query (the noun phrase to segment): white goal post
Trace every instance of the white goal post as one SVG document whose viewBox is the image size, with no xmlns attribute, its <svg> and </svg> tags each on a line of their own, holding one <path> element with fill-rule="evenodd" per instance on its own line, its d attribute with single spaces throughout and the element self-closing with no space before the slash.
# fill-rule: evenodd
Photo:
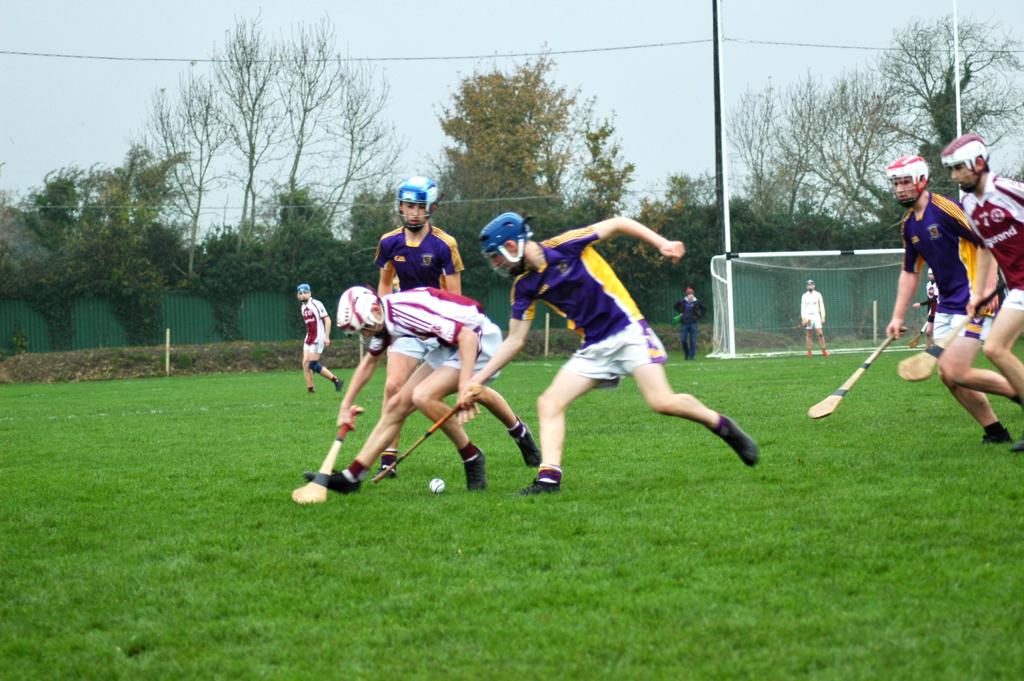
<svg viewBox="0 0 1024 681">
<path fill-rule="evenodd" d="M 711 259 L 714 316 L 712 357 L 728 358 L 796 354 L 805 352 L 805 331 L 800 325 L 800 301 L 808 279 L 813 279 L 824 300 L 826 308 L 825 338 L 830 350 L 865 350 L 876 346 L 890 318 L 904 253 L 904 249 L 859 249 L 853 250 L 756 252 L 718 255 Z M 922 300 L 926 278 L 921 276 L 920 295 L 915 301 Z M 908 324 L 916 323 L 916 319 L 908 319 Z"/>
</svg>

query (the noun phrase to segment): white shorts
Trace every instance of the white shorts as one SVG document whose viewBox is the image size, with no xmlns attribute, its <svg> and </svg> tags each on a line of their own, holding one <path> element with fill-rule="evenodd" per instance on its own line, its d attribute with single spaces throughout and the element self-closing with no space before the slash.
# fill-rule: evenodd
<svg viewBox="0 0 1024 681">
<path fill-rule="evenodd" d="M 500 328 L 490 320 L 486 320 L 484 324 L 474 371 L 479 371 L 492 357 L 502 343 L 502 333 Z M 437 347 L 429 352 L 425 358 L 426 363 L 433 369 L 444 367 L 452 368 L 457 370 L 461 369 L 461 360 L 458 348 L 441 345 L 438 341 Z M 499 375 L 500 370 L 490 378 L 488 383 Z"/>
<path fill-rule="evenodd" d="M 936 312 L 933 328 L 933 339 L 937 342 L 947 338 L 958 325 L 967 317 L 963 314 L 941 313 Z M 982 340 L 986 338 L 993 322 L 993 317 L 985 317 L 982 325 L 969 324 L 957 335 L 961 337 L 966 336 Z"/>
<path fill-rule="evenodd" d="M 1006 308 L 1020 311 L 1024 311 L 1024 289 L 1012 289 L 1007 294 L 1001 305 L 1001 308 Z"/>
<path fill-rule="evenodd" d="M 822 322 L 820 318 L 816 316 L 806 318 L 808 319 L 804 329 L 811 330 L 818 330 L 822 329 Z"/>
<path fill-rule="evenodd" d="M 395 353 L 404 355 L 412 358 L 419 362 L 424 360 L 430 352 L 440 347 L 440 343 L 436 338 L 422 339 L 410 336 L 402 336 L 394 339 L 388 348 L 388 353 Z"/>
<path fill-rule="evenodd" d="M 663 345 L 654 332 L 646 323 L 634 322 L 621 331 L 603 340 L 576 351 L 563 368 L 581 376 L 598 381 L 617 381 L 620 377 L 632 374 L 637 368 L 650 364 L 664 364 L 667 358 Z"/>
<path fill-rule="evenodd" d="M 313 354 L 319 355 L 323 353 L 324 345 L 324 341 L 319 341 L 315 343 L 304 343 L 303 346 L 304 355 Z"/>
</svg>

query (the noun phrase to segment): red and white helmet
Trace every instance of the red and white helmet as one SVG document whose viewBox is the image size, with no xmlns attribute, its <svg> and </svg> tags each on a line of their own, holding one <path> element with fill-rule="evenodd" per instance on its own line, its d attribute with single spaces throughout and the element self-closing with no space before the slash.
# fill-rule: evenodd
<svg viewBox="0 0 1024 681">
<path fill-rule="evenodd" d="M 885 167 L 886 174 L 890 181 L 902 177 L 910 177 L 916 185 L 920 185 L 921 191 L 927 183 L 929 178 L 929 169 L 927 163 L 923 157 L 914 155 L 909 155 L 900 157 Z"/>
<path fill-rule="evenodd" d="M 925 190 L 929 179 L 929 169 L 926 161 L 921 156 L 913 155 L 908 155 L 900 157 L 885 167 L 885 172 L 893 192 L 902 205 L 907 206 L 913 205 Z M 914 191 L 912 195 L 908 194 L 904 187 L 897 187 L 896 180 L 909 177 L 913 183 Z"/>
<path fill-rule="evenodd" d="M 983 139 L 977 134 L 970 133 L 958 137 L 943 149 L 941 156 L 941 161 L 943 165 L 949 168 L 962 164 L 977 172 L 976 163 L 979 159 L 983 161 L 982 171 L 987 170 L 988 166 L 989 151 Z"/>
<path fill-rule="evenodd" d="M 375 292 L 366 286 L 356 286 L 345 290 L 341 295 L 339 299 L 336 321 L 337 328 L 347 332 L 358 333 L 365 328 L 374 326 L 383 322 L 383 315 L 379 299 Z"/>
</svg>

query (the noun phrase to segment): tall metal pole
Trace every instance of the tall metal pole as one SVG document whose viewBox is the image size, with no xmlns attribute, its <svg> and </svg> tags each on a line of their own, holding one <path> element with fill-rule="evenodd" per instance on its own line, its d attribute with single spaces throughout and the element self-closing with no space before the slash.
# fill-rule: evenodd
<svg viewBox="0 0 1024 681">
<path fill-rule="evenodd" d="M 723 105 L 724 97 L 721 56 L 722 47 L 721 12 L 721 0 L 712 0 L 713 22 L 714 87 L 716 162 L 716 202 L 723 232 L 723 243 L 726 256 L 726 281 L 727 357 L 735 357 L 735 322 L 733 292 L 731 232 L 729 201 L 728 166 L 726 150 L 726 134 L 723 119 Z"/>
<path fill-rule="evenodd" d="M 961 106 L 960 75 L 960 56 L 959 41 L 957 0 L 953 0 L 953 31 L 954 53 L 954 82 L 956 118 L 956 134 L 958 138 L 962 133 Z"/>
</svg>

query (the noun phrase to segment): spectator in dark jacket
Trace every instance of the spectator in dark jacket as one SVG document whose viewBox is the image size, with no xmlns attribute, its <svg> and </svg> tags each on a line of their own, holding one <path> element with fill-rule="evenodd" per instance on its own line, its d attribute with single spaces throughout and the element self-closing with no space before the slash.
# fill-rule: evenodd
<svg viewBox="0 0 1024 681">
<path fill-rule="evenodd" d="M 678 313 L 674 319 L 680 323 L 680 342 L 687 361 L 695 359 L 697 344 L 697 324 L 704 314 L 704 306 L 696 297 L 692 287 L 686 287 L 685 292 L 685 297 L 674 304 L 674 308 Z"/>
</svg>

